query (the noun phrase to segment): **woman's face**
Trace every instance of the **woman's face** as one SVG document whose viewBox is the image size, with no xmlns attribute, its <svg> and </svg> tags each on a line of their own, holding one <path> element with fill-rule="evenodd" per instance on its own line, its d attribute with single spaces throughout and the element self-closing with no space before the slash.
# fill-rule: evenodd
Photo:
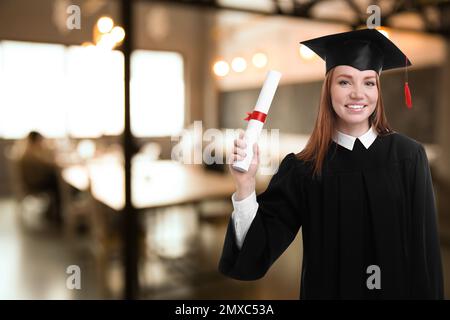
<svg viewBox="0 0 450 320">
<path fill-rule="evenodd" d="M 349 126 L 368 124 L 368 118 L 374 111 L 376 107 L 378 98 L 378 89 L 376 80 L 377 74 L 374 70 L 361 71 L 350 66 L 343 65 L 335 67 L 331 81 L 331 99 L 333 108 L 338 116 L 338 125 Z"/>
</svg>

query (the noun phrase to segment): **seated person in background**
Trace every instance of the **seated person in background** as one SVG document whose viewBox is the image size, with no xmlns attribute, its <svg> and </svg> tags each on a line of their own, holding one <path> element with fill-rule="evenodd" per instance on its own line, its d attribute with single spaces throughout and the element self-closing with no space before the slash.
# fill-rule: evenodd
<svg viewBox="0 0 450 320">
<path fill-rule="evenodd" d="M 59 186 L 59 179 L 60 169 L 55 161 L 55 156 L 53 152 L 47 145 L 44 137 L 39 133 L 35 131 L 31 131 L 27 136 L 24 148 L 18 160 L 18 168 L 20 172 L 21 181 L 26 193 L 47 192 L 53 195 L 54 205 L 54 210 L 50 207 L 45 217 L 58 224 L 62 223 L 61 206 L 61 200 Z"/>
</svg>

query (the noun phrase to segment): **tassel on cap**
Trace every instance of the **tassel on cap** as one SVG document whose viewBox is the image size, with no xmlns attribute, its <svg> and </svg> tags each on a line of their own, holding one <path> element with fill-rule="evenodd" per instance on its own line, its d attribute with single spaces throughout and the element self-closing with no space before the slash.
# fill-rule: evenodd
<svg viewBox="0 0 450 320">
<path fill-rule="evenodd" d="M 406 105 L 410 110 L 412 107 L 412 100 L 410 90 L 408 83 L 409 82 L 405 82 L 404 88 L 405 94 L 405 101 Z"/>
<path fill-rule="evenodd" d="M 405 57 L 405 62 L 406 60 L 405 69 L 405 82 L 404 87 L 405 99 L 405 103 L 408 109 L 411 109 L 412 107 L 412 101 L 411 94 L 408 82 L 408 61 L 406 55 Z"/>
</svg>

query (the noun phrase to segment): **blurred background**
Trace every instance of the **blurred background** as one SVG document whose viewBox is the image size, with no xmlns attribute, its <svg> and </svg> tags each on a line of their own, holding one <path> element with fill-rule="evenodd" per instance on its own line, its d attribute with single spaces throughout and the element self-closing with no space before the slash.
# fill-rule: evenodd
<svg viewBox="0 0 450 320">
<path fill-rule="evenodd" d="M 283 0 L 124 1 L 102 0 L 0 0 L 0 299 L 297 299 L 299 295 L 302 250 L 301 233 L 263 279 L 252 282 L 233 281 L 219 274 L 217 268 L 228 220 L 232 211 L 231 198 L 235 188 L 226 166 L 202 160 L 202 153 L 212 143 L 205 131 L 215 129 L 215 155 L 224 158 L 235 135 L 231 129 L 245 129 L 245 112 L 252 110 L 268 69 L 278 70 L 283 74 L 265 128 L 279 129 L 278 144 L 275 149 L 266 136 L 260 143 L 264 158 L 277 164 L 287 153 L 301 151 L 313 129 L 325 67 L 323 61 L 299 44 L 302 40 L 364 27 L 369 16 L 379 8 L 381 31 L 399 46 L 414 64 L 407 70 L 414 104 L 410 111 L 405 107 L 403 92 L 405 70 L 386 71 L 381 77 L 382 92 L 388 118 L 394 129 L 419 141 L 425 146 L 431 166 L 439 217 L 439 228 L 444 269 L 446 297 L 450 297 L 450 8 L 449 1 Z M 257 188 L 260 193 L 267 185 L 271 175 L 259 175 Z"/>
</svg>

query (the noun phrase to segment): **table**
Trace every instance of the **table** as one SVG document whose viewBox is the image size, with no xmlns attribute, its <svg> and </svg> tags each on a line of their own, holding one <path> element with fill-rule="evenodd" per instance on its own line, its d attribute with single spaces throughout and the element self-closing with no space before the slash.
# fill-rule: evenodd
<svg viewBox="0 0 450 320">
<path fill-rule="evenodd" d="M 234 182 L 230 174 L 222 174 L 217 172 L 209 171 L 198 165 L 187 165 L 171 160 L 145 161 L 133 161 L 132 174 L 132 202 L 134 207 L 139 210 L 144 209 L 150 209 L 189 203 L 193 203 L 207 199 L 222 198 L 230 197 L 235 190 Z M 91 183 L 91 191 L 94 198 L 109 207 L 117 211 L 122 210 L 125 202 L 124 189 L 124 170 L 122 164 L 113 157 L 89 162 L 86 166 L 80 165 L 74 165 L 63 169 L 62 174 L 64 180 L 72 186 L 80 190 L 86 191 Z M 269 177 L 258 177 L 257 190 L 261 190 L 267 185 Z"/>
</svg>

